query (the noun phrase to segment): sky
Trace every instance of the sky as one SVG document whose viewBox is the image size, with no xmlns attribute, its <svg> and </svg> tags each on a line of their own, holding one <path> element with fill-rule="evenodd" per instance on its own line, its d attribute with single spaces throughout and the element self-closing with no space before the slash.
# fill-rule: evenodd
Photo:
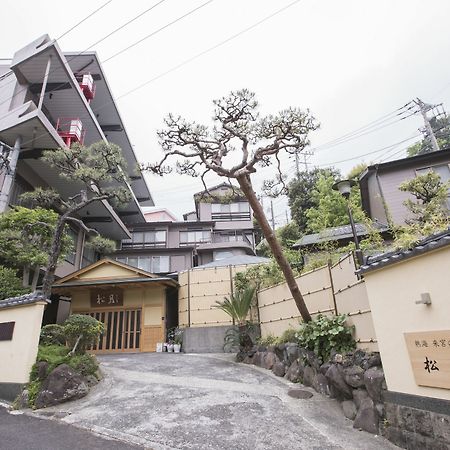
<svg viewBox="0 0 450 450">
<path fill-rule="evenodd" d="M 448 0 L 340 0 L 193 0 L 77 1 L 76 7 L 63 8 L 63 2 L 50 0 L 35 2 L 20 0 L 4 0 L 2 4 L 3 16 L 10 18 L 2 22 L 2 38 L 0 58 L 9 58 L 17 50 L 43 34 L 57 39 L 62 51 L 95 50 L 98 54 L 139 162 L 156 162 L 162 155 L 156 133 L 163 125 L 163 118 L 170 112 L 210 126 L 213 109 L 212 101 L 238 89 L 247 88 L 255 92 L 263 115 L 275 113 L 289 106 L 309 109 L 322 126 L 310 135 L 311 145 L 300 159 L 300 170 L 307 168 L 336 166 L 344 175 L 359 162 L 372 163 L 405 157 L 407 146 L 421 138 L 418 129 L 424 125 L 418 114 L 410 116 L 401 107 L 417 97 L 428 103 L 450 105 L 450 32 L 448 26 L 450 7 Z M 148 174 L 146 178 L 157 207 L 167 207 L 181 220 L 183 213 L 193 210 L 192 194 L 203 189 L 200 179 L 171 175 L 163 178 Z M 284 225 L 289 217 L 286 197 L 272 199 L 277 226 Z M 263 168 L 252 177 L 258 194 L 264 180 L 273 177 L 273 168 Z M 283 156 L 283 172 L 288 180 L 294 177 L 296 168 L 293 160 Z M 93 47 L 95 42 L 153 6 L 139 18 Z M 105 3 L 104 7 L 67 34 L 69 29 Z M 116 56 L 112 56 L 149 35 L 146 39 Z M 211 177 L 208 183 L 217 184 L 225 180 Z M 267 212 L 271 200 L 264 197 L 264 206 Z"/>
</svg>

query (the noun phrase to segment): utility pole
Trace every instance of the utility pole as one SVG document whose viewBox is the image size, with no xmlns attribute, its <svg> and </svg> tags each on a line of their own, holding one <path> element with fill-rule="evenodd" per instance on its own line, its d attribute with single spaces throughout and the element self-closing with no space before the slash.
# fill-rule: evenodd
<svg viewBox="0 0 450 450">
<path fill-rule="evenodd" d="M 298 151 L 299 150 L 295 151 L 295 158 L 296 172 L 296 176 L 298 180 L 300 176 L 299 163 L 299 156 Z M 306 168 L 306 163 L 305 166 Z"/>
<path fill-rule="evenodd" d="M 425 128 L 426 134 L 429 138 L 432 146 L 433 151 L 440 151 L 439 146 L 430 122 L 426 113 L 431 110 L 435 106 L 428 104 L 424 103 L 423 101 L 418 98 L 412 101 L 418 106 L 424 121 Z"/>
<path fill-rule="evenodd" d="M 285 212 L 286 218 L 286 225 L 290 224 L 289 223 L 289 218 L 288 211 L 286 208 Z"/>
</svg>

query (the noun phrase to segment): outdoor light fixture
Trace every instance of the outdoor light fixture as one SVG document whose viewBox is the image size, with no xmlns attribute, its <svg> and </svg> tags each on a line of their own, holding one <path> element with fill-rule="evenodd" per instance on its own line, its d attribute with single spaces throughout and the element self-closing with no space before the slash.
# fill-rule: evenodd
<svg viewBox="0 0 450 450">
<path fill-rule="evenodd" d="M 359 245 L 359 242 L 353 217 L 350 206 L 349 198 L 351 192 L 351 188 L 357 184 L 355 180 L 340 180 L 333 184 L 332 189 L 338 191 L 347 201 L 347 209 L 350 221 L 350 223 L 355 244 L 355 253 L 357 261 L 360 266 L 363 264 L 363 255 Z"/>
</svg>

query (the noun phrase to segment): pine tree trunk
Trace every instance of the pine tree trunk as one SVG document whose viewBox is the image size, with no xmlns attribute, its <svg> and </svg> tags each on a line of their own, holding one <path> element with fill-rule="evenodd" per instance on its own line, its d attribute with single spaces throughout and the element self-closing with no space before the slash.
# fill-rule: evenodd
<svg viewBox="0 0 450 450">
<path fill-rule="evenodd" d="M 28 265 L 24 265 L 26 266 L 23 266 L 23 270 L 22 285 L 24 287 L 28 287 L 29 285 L 29 277 L 30 269 Z"/>
<path fill-rule="evenodd" d="M 34 270 L 33 275 L 31 287 L 33 292 L 36 290 L 37 285 L 39 278 L 40 271 L 40 267 L 38 266 L 36 266 L 32 269 Z"/>
<path fill-rule="evenodd" d="M 58 261 L 61 251 L 63 233 L 67 218 L 70 214 L 66 213 L 64 215 L 60 216 L 56 225 L 51 248 L 46 269 L 43 281 L 42 293 L 46 298 L 50 298 L 52 285 L 54 281 L 55 273 L 57 267 Z"/>
<path fill-rule="evenodd" d="M 255 217 L 259 224 L 275 259 L 284 275 L 287 284 L 298 309 L 304 322 L 310 322 L 311 316 L 307 308 L 301 293 L 296 282 L 294 274 L 290 265 L 284 254 L 281 246 L 265 215 L 262 207 L 253 189 L 249 175 L 241 175 L 236 178 L 252 209 Z"/>
</svg>

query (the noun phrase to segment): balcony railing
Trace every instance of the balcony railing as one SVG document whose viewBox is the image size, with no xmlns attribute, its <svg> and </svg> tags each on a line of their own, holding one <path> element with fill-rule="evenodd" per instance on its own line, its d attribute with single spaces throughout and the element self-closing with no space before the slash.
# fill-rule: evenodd
<svg viewBox="0 0 450 450">
<path fill-rule="evenodd" d="M 165 248 L 166 246 L 166 241 L 146 242 L 126 242 L 122 241 L 121 248 L 124 249 L 133 249 L 154 248 Z"/>
<path fill-rule="evenodd" d="M 236 231 L 233 233 L 226 233 L 212 232 L 212 242 L 214 243 L 239 242 L 243 242 L 247 244 L 253 248 L 253 244 L 247 236 L 245 232 L 240 231 Z"/>
<path fill-rule="evenodd" d="M 213 221 L 236 221 L 251 220 L 251 217 L 250 212 L 219 212 L 215 213 L 212 213 L 211 217 Z"/>
<path fill-rule="evenodd" d="M 70 147 L 72 143 L 77 142 L 83 145 L 85 134 L 85 130 L 83 129 L 82 122 L 79 118 L 59 118 L 57 122 L 56 129 L 58 133 L 64 140 L 67 146 Z"/>
</svg>

